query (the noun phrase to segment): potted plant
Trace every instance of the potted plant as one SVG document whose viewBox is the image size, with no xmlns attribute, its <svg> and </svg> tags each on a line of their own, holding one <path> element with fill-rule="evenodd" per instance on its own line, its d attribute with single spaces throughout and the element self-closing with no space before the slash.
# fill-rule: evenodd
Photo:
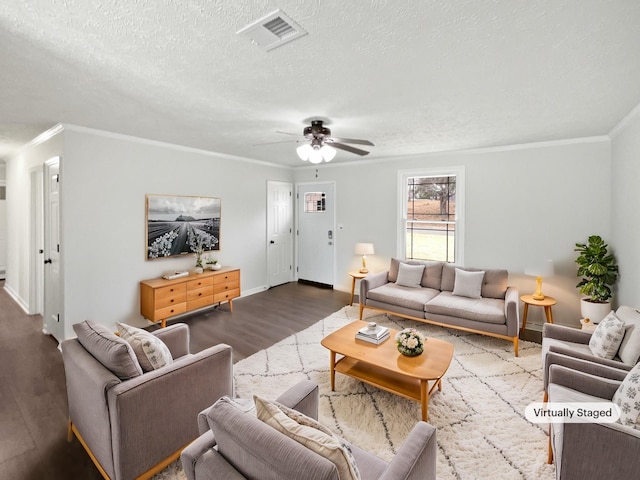
<svg viewBox="0 0 640 480">
<path fill-rule="evenodd" d="M 574 251 L 579 252 L 576 262 L 578 266 L 577 275 L 583 278 L 576 286 L 585 297 L 581 299 L 581 313 L 583 318 L 587 318 L 596 323 L 603 319 L 612 309 L 610 300 L 613 295 L 611 287 L 615 284 L 618 277 L 618 267 L 614 255 L 608 252 L 608 246 L 600 236 L 594 235 L 588 237 L 588 244 L 576 243 Z"/>
<path fill-rule="evenodd" d="M 217 259 L 210 257 L 209 257 L 206 262 L 206 266 L 212 270 L 219 270 L 221 267 L 221 265 L 219 264 Z"/>
</svg>

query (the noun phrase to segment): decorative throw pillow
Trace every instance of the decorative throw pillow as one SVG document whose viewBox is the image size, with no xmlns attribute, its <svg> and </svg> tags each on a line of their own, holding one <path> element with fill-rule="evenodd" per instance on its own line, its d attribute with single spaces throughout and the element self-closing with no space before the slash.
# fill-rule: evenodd
<svg viewBox="0 0 640 480">
<path fill-rule="evenodd" d="M 640 312 L 636 309 L 626 306 L 621 306 L 616 310 L 616 315 L 625 325 L 625 334 L 618 350 L 618 356 L 623 363 L 632 367 L 637 363 L 640 358 Z"/>
<path fill-rule="evenodd" d="M 339 437 L 313 419 L 283 405 L 254 396 L 257 417 L 268 425 L 291 438 L 335 464 L 340 480 L 357 480 L 361 478 L 353 456 L 348 445 Z"/>
<path fill-rule="evenodd" d="M 623 339 L 625 332 L 625 325 L 616 315 L 612 310 L 598 325 L 594 331 L 589 342 L 589 346 L 592 353 L 599 357 L 607 359 L 612 359 L 616 354 Z"/>
<path fill-rule="evenodd" d="M 455 275 L 453 295 L 477 299 L 481 298 L 481 290 L 485 272 L 483 271 L 467 271 L 457 268 L 455 270 Z"/>
<path fill-rule="evenodd" d="M 404 263 L 399 263 L 399 269 L 397 279 L 395 283 L 398 285 L 407 287 L 416 288 L 421 287 L 421 282 L 425 266 L 423 265 L 412 265 Z"/>
<path fill-rule="evenodd" d="M 173 359 L 171 353 L 165 343 L 153 334 L 145 330 L 128 325 L 116 322 L 116 326 L 121 337 L 131 345 L 138 361 L 145 372 L 157 369 L 173 363 Z"/>
<path fill-rule="evenodd" d="M 631 370 L 630 370 L 614 395 L 612 401 L 620 407 L 621 413 L 619 421 L 620 423 L 640 430 L 640 364 L 638 364 Z"/>
<path fill-rule="evenodd" d="M 138 361 L 131 345 L 124 340 L 120 338 L 104 326 L 94 321 L 87 320 L 73 325 L 74 332 L 76 333 L 78 340 L 86 350 L 106 368 L 122 380 L 127 380 L 141 375 L 143 372 Z"/>
</svg>

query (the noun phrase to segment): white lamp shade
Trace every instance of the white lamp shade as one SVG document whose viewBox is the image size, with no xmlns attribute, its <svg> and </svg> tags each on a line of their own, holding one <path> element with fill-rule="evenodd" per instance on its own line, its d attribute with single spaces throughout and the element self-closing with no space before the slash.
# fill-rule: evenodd
<svg viewBox="0 0 640 480">
<path fill-rule="evenodd" d="M 297 147 L 296 151 L 300 159 L 304 160 L 304 161 L 308 160 L 310 155 L 313 151 L 313 149 L 310 144 L 307 144 L 307 143 Z"/>
<path fill-rule="evenodd" d="M 323 145 L 320 150 L 320 151 L 325 162 L 329 162 L 335 157 L 336 153 L 336 149 L 328 145 Z"/>
<path fill-rule="evenodd" d="M 318 164 L 322 162 L 323 158 L 322 159 L 322 154 L 318 148 L 313 148 L 312 146 L 312 150 L 309 156 L 309 162 L 313 164 Z"/>
<path fill-rule="evenodd" d="M 538 277 L 549 277 L 554 275 L 554 266 L 552 260 L 545 260 L 529 266 L 525 268 L 524 272 L 526 275 L 530 275 Z"/>
<path fill-rule="evenodd" d="M 374 245 L 371 243 L 356 243 L 355 246 L 355 254 L 360 255 L 367 255 L 374 254 Z"/>
</svg>

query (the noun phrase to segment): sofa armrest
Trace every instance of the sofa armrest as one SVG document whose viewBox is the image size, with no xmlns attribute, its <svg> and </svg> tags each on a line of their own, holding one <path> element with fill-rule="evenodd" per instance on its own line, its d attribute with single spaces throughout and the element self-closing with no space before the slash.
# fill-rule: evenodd
<svg viewBox="0 0 640 480">
<path fill-rule="evenodd" d="M 398 452 L 389 464 L 387 468 L 379 478 L 379 480 L 436 480 L 436 475 L 437 453 L 436 432 L 435 428 L 431 425 L 420 420 L 414 427 L 403 443 Z"/>
<path fill-rule="evenodd" d="M 584 352 L 578 351 L 566 346 L 558 345 L 550 345 L 548 352 L 558 353 L 598 364 L 626 371 L 631 370 L 632 366 L 628 366 L 620 361 L 611 359 L 607 359 Z"/>
<path fill-rule="evenodd" d="M 637 453 L 640 445 L 640 431 L 628 426 L 624 426 L 617 423 L 564 423 L 562 424 L 553 424 L 554 444 L 554 450 L 559 478 L 601 478 L 636 479 L 640 470 L 640 457 Z"/>
<path fill-rule="evenodd" d="M 288 407 L 296 410 L 316 420 L 318 419 L 319 395 L 319 388 L 317 384 L 309 380 L 305 380 L 298 383 L 279 396 L 276 401 Z"/>
<path fill-rule="evenodd" d="M 561 365 L 550 365 L 549 374 L 549 384 L 553 384 L 563 386 L 567 388 L 606 400 L 611 400 L 616 391 L 622 382 L 617 380 L 597 376 L 571 369 Z M 555 401 L 551 397 L 549 401 Z"/>
<path fill-rule="evenodd" d="M 216 444 L 215 438 L 212 431 L 208 430 L 197 438 L 184 449 L 181 454 L 181 461 L 184 472 L 188 480 L 195 480 L 195 469 L 197 461 L 209 450 L 213 448 Z"/>
<path fill-rule="evenodd" d="M 548 323 L 544 323 L 542 333 L 543 339 L 546 337 L 573 343 L 584 344 L 588 344 L 592 334 L 593 333 L 566 326 Z"/>
<path fill-rule="evenodd" d="M 119 452 L 115 457 L 117 463 L 116 468 L 124 478 L 129 478 L 147 470 L 160 461 L 186 445 L 198 436 L 197 414 L 223 396 L 232 396 L 233 368 L 231 346 L 220 344 L 191 355 L 184 356 L 171 364 L 117 385 L 107 393 L 114 451 Z M 149 444 L 149 439 L 153 439 L 153 448 L 139 449 L 140 445 Z M 137 473 L 131 470 L 135 466 Z"/>
<path fill-rule="evenodd" d="M 360 281 L 360 289 L 359 300 L 360 304 L 365 304 L 366 302 L 368 291 L 386 284 L 388 281 L 388 271 L 384 271 L 376 274 L 370 274 L 368 275 Z"/>
<path fill-rule="evenodd" d="M 508 286 L 505 295 L 505 301 L 504 310 L 507 328 L 507 335 L 512 336 L 518 336 L 520 329 L 519 306 L 518 308 L 519 296 L 518 289 L 513 286 Z"/>
<path fill-rule="evenodd" d="M 190 353 L 190 334 L 188 325 L 181 323 L 177 323 L 151 332 L 166 344 L 170 351 L 174 359 L 179 358 Z"/>
<path fill-rule="evenodd" d="M 544 391 L 548 392 L 549 376 L 549 370 L 552 365 L 559 365 L 595 376 L 621 381 L 626 377 L 627 371 L 598 363 L 592 361 L 553 351 L 553 346 L 545 356 L 544 361 Z"/>
</svg>

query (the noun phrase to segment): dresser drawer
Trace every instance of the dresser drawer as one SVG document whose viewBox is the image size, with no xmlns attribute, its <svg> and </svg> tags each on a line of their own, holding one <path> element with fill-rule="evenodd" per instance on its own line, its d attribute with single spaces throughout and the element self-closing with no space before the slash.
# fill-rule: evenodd
<svg viewBox="0 0 640 480">
<path fill-rule="evenodd" d="M 187 308 L 187 304 L 183 302 L 176 305 L 170 306 L 163 308 L 158 309 L 154 312 L 155 316 L 152 320 L 164 319 L 183 313 L 185 313 Z"/>
<path fill-rule="evenodd" d="M 201 278 L 193 280 L 188 281 L 187 284 L 187 290 L 189 290 L 200 289 L 200 288 L 213 285 L 213 277 L 204 277 L 206 278 Z"/>
<path fill-rule="evenodd" d="M 211 286 L 205 286 L 205 287 L 189 290 L 187 292 L 186 297 L 188 303 L 199 298 L 205 297 L 209 296 L 209 297 L 213 295 L 213 290 Z"/>
<path fill-rule="evenodd" d="M 182 293 L 171 296 L 161 297 L 156 299 L 154 309 L 161 309 L 169 306 L 173 306 L 182 303 L 186 302 L 186 293 L 182 291 Z"/>
<path fill-rule="evenodd" d="M 234 289 L 230 289 L 219 293 L 214 293 L 213 299 L 214 303 L 222 302 L 230 300 L 239 296 L 240 295 L 240 291 L 239 287 Z"/>
<path fill-rule="evenodd" d="M 239 282 L 240 274 L 240 270 L 236 270 L 228 272 L 222 273 L 215 276 L 214 285 L 217 285 L 221 283 L 232 282 Z"/>
<path fill-rule="evenodd" d="M 154 296 L 156 301 L 162 298 L 168 297 L 185 298 L 184 296 L 186 292 L 186 287 L 185 283 L 180 283 L 182 284 L 177 284 L 159 288 L 154 289 Z M 183 297 L 178 297 L 181 295 Z"/>
<path fill-rule="evenodd" d="M 187 311 L 189 311 L 203 307 L 210 306 L 213 302 L 213 295 L 209 294 L 210 295 L 203 296 L 187 302 Z"/>
</svg>

